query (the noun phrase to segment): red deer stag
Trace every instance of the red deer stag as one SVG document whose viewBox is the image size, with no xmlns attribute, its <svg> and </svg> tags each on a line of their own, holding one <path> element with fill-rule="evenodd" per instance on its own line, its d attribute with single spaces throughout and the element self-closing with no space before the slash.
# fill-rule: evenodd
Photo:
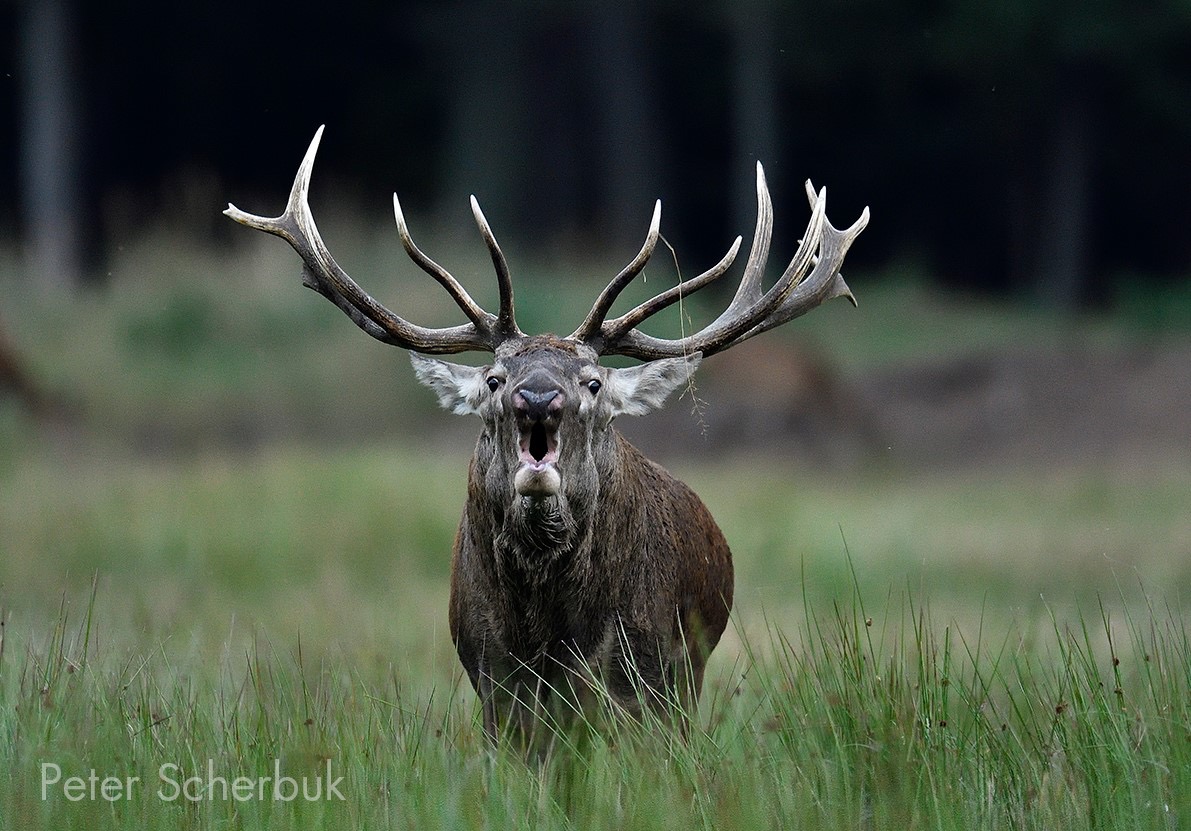
<svg viewBox="0 0 1191 831">
<path fill-rule="evenodd" d="M 524 334 L 515 321 L 513 290 L 507 263 L 474 197 L 470 204 L 498 275 L 499 309 L 496 315 L 480 307 L 455 278 L 415 246 L 395 195 L 396 227 L 408 256 L 447 291 L 469 322 L 446 328 L 423 328 L 380 305 L 341 269 L 319 235 L 307 201 L 310 175 L 322 133 L 320 126 L 299 168 L 285 211 L 274 219 L 248 214 L 230 205 L 226 213 L 237 222 L 284 238 L 304 261 L 303 283 L 336 304 L 358 327 L 380 341 L 410 350 L 415 372 L 449 411 L 480 416 L 484 425 L 470 465 L 467 500 L 454 545 L 449 621 L 458 656 L 482 703 L 484 729 L 495 741 L 506 727 L 525 740 L 542 721 L 564 719 L 591 704 L 595 680 L 618 706 L 637 714 L 643 707 L 681 720 L 694 712 L 707 658 L 726 626 L 733 596 L 733 569 L 728 544 L 707 509 L 690 489 L 633 448 L 612 425 L 618 415 L 640 415 L 661 406 L 669 394 L 686 383 L 701 359 L 797 317 L 833 297 L 853 297 L 839 273 L 846 251 L 868 221 L 867 208 L 853 226 L 841 232 L 825 220 L 825 191 L 806 186 L 812 217 L 792 262 L 768 290 L 762 288 L 772 229 L 772 207 L 762 168 L 757 166 L 758 221 L 740 285 L 726 310 L 706 328 L 675 340 L 648 336 L 637 327 L 645 320 L 726 273 L 742 244 L 739 236 L 720 263 L 609 320 L 616 296 L 645 268 L 659 238 L 660 202 L 656 203 L 645 243 L 635 258 L 604 289 L 579 327 L 568 336 Z M 495 359 L 484 367 L 463 366 L 424 355 L 490 351 Z M 644 362 L 625 369 L 599 365 L 602 355 L 625 355 Z"/>
</svg>

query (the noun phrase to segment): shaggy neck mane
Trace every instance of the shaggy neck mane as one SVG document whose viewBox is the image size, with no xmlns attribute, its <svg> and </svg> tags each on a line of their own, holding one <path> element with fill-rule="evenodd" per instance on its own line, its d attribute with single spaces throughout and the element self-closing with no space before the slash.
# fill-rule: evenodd
<svg viewBox="0 0 1191 831">
<path fill-rule="evenodd" d="M 574 563 L 585 535 L 584 530 L 590 523 L 582 523 L 575 517 L 574 508 L 563 493 L 546 499 L 517 498 L 505 513 L 494 541 L 494 560 L 503 582 L 510 587 L 518 587 L 537 593 L 558 582 L 558 578 Z"/>
</svg>

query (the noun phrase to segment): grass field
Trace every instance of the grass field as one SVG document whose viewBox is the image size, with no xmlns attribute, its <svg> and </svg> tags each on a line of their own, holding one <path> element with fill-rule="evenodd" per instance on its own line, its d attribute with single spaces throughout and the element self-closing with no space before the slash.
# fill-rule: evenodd
<svg viewBox="0 0 1191 831">
<path fill-rule="evenodd" d="M 581 828 L 924 827 L 1168 827 L 1191 810 L 1191 655 L 1177 589 L 1187 579 L 1157 544 L 1130 548 L 1128 539 L 1176 539 L 1185 534 L 1185 478 L 1149 484 L 1146 513 L 1128 510 L 1135 492 L 1106 478 L 1090 490 L 1060 493 L 1045 481 L 920 483 L 892 498 L 882 483 L 826 483 L 789 472 L 715 468 L 686 470 L 718 515 L 735 547 L 740 578 L 735 623 L 713 661 L 698 732 L 688 744 L 629 728 L 578 753 L 560 752 L 539 768 L 486 750 L 445 631 L 446 556 L 461 495 L 462 461 L 378 446 L 367 451 L 281 451 L 244 459 L 15 466 L 2 480 L 4 646 L 0 661 L 4 771 L 0 778 L 0 822 L 5 827 L 396 827 Z M 194 783 L 197 802 L 171 798 L 185 775 L 259 778 L 277 773 L 316 782 L 329 762 L 345 801 L 238 801 Z M 66 777 L 140 777 L 140 784 L 116 802 L 41 786 L 49 763 Z M 1089 536 L 1089 513 L 1108 528 Z"/>
<path fill-rule="evenodd" d="M 1191 471 L 1180 457 L 1152 466 L 956 472 L 942 478 L 887 469 L 821 474 L 770 459 L 667 460 L 706 500 L 734 547 L 739 582 L 733 624 L 712 660 L 697 729 L 685 742 L 661 730 L 627 724 L 533 764 L 486 746 L 446 631 L 447 556 L 462 502 L 468 444 L 439 441 L 402 360 L 371 344 L 292 279 L 278 250 L 233 263 L 131 251 L 117 268 L 112 292 L 66 302 L 15 291 L 13 330 L 40 376 L 77 408 L 71 426 L 43 431 L 10 407 L 0 412 L 0 828 L 894 828 L 1176 828 L 1191 823 L 1191 645 L 1183 619 L 1191 577 Z M 1034 315 L 917 302 L 885 289 L 874 316 L 857 323 L 808 319 L 808 336 L 831 348 L 850 337 L 841 372 L 942 344 L 959 331 L 983 341 L 1053 337 Z M 1093 320 L 1085 328 L 1098 340 L 1132 337 L 1129 323 Z M 901 332 L 913 313 L 931 322 L 925 346 Z M 228 297 L 231 272 L 250 276 Z"/>
</svg>

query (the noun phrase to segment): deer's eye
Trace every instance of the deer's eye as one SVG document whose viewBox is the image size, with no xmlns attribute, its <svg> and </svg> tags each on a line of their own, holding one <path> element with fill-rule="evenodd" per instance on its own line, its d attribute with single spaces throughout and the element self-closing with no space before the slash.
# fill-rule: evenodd
<svg viewBox="0 0 1191 831">
<path fill-rule="evenodd" d="M 601 382 L 597 378 L 589 381 L 586 385 L 590 393 L 594 395 L 598 393 L 602 386 Z"/>
<path fill-rule="evenodd" d="M 491 392 L 495 392 L 501 386 L 501 379 L 495 376 L 489 376 L 486 381 L 487 386 Z"/>
</svg>

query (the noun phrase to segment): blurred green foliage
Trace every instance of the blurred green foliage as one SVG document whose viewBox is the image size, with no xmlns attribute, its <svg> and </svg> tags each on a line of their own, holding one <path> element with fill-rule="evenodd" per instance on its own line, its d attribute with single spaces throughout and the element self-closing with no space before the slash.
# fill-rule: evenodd
<svg viewBox="0 0 1191 831">
<path fill-rule="evenodd" d="M 289 439 L 348 442 L 363 437 L 389 436 L 437 422 L 452 442 L 472 429 L 461 420 L 440 417 L 431 396 L 415 384 L 403 353 L 370 341 L 326 301 L 301 286 L 294 260 L 283 244 L 270 238 L 248 239 L 230 253 L 185 244 L 173 237 L 154 237 L 120 252 L 106 285 L 78 293 L 47 290 L 21 281 L 15 260 L 0 269 L 6 301 L 2 320 L 18 356 L 94 439 L 145 448 L 199 451 L 213 443 L 236 448 Z M 1003 300 L 940 292 L 911 267 L 895 267 L 881 273 L 849 273 L 860 307 L 836 302 L 764 337 L 807 345 L 843 375 L 856 376 L 882 366 L 1016 345 L 1049 348 L 1077 339 L 1081 344 L 1108 346 L 1182 335 L 1190 318 L 1186 291 L 1176 286 L 1121 281 L 1119 311 L 1063 315 Z M 409 318 L 432 325 L 456 323 L 458 313 L 435 283 L 406 261 L 391 233 L 362 234 L 348 222 L 331 228 L 353 253 L 347 265 L 368 290 Z M 609 258 L 601 262 L 514 265 L 519 320 L 525 330 L 568 332 L 581 320 L 597 292 L 624 263 Z M 428 243 L 484 304 L 495 304 L 495 279 L 478 242 L 461 247 L 448 238 Z M 705 265 L 659 255 L 617 306 L 625 309 Z M 672 336 L 715 317 L 725 299 L 705 292 L 650 322 L 651 332 Z"/>
</svg>

